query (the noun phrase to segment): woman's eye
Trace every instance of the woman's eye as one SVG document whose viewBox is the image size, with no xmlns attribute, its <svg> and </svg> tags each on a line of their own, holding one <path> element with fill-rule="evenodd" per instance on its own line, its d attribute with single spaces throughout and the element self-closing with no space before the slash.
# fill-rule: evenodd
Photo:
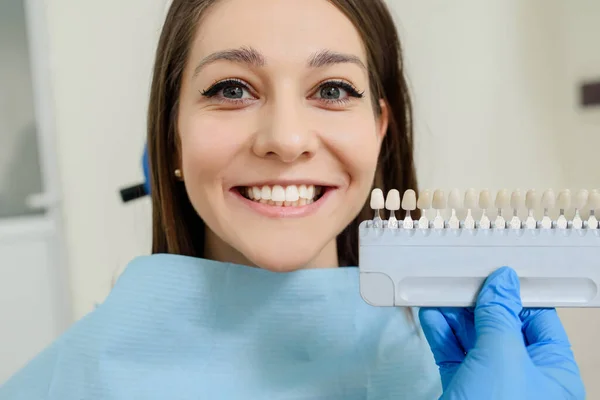
<svg viewBox="0 0 600 400">
<path fill-rule="evenodd" d="M 242 99 L 244 95 L 244 88 L 240 86 L 228 86 L 230 87 L 225 87 L 223 90 L 223 97 L 231 99 Z"/>
<path fill-rule="evenodd" d="M 320 98 L 327 100 L 339 100 L 345 92 L 342 88 L 331 85 L 329 86 L 325 86 L 320 89 Z"/>
<path fill-rule="evenodd" d="M 341 82 L 328 82 L 323 84 L 318 90 L 316 94 L 317 99 L 327 102 L 345 102 L 350 101 L 350 98 L 362 98 L 363 94 L 358 92 L 352 85 L 346 82 L 339 81 Z"/>
<path fill-rule="evenodd" d="M 215 98 L 227 101 L 240 101 L 254 98 L 249 89 L 245 84 L 236 80 L 228 80 L 226 81 L 218 82 L 208 89 L 202 92 L 202 95 L 208 98 Z"/>
</svg>

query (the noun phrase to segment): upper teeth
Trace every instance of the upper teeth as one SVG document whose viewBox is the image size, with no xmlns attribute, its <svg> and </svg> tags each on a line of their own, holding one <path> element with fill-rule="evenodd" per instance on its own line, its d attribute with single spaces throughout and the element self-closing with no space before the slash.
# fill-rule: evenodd
<svg viewBox="0 0 600 400">
<path fill-rule="evenodd" d="M 273 186 L 265 186 L 259 187 L 255 186 L 246 188 L 246 193 L 249 198 L 253 200 L 270 200 L 274 202 L 295 202 L 301 199 L 309 200 L 313 200 L 315 196 L 319 194 L 320 188 L 313 185 L 292 185 L 284 187 L 279 185 L 275 185 Z"/>
</svg>

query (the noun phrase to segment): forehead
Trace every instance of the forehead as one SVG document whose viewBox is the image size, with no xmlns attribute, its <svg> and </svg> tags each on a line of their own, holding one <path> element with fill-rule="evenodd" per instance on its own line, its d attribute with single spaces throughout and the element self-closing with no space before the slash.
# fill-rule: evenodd
<svg viewBox="0 0 600 400">
<path fill-rule="evenodd" d="M 245 46 L 257 49 L 269 60 L 296 61 L 304 63 L 310 55 L 326 49 L 355 55 L 366 63 L 363 44 L 360 35 L 352 23 L 341 10 L 327 0 L 220 0 L 206 13 L 200 24 L 192 53 L 194 58 L 202 57 L 217 51 Z"/>
</svg>

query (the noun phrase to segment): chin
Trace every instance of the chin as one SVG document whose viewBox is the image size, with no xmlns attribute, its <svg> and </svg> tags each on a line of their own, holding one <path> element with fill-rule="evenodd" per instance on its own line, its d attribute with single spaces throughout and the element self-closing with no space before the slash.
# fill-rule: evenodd
<svg viewBox="0 0 600 400">
<path fill-rule="evenodd" d="M 250 262 L 259 268 L 274 272 L 291 272 L 303 269 L 316 268 L 327 268 L 336 267 L 337 263 L 333 265 L 325 265 L 325 263 L 319 261 L 321 258 L 322 249 L 314 248 L 309 249 L 302 246 L 291 246 L 264 246 L 259 248 L 255 247 L 255 251 L 251 251 L 246 256 Z"/>
</svg>

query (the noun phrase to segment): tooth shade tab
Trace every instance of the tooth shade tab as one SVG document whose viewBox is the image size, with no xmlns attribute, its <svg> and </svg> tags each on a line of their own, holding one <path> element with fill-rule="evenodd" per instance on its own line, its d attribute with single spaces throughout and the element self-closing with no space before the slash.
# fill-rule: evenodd
<svg viewBox="0 0 600 400">
<path fill-rule="evenodd" d="M 477 191 L 474 189 L 469 189 L 465 192 L 464 201 L 464 207 L 468 209 L 473 209 L 477 208 L 478 198 Z"/>
<path fill-rule="evenodd" d="M 417 205 L 418 209 L 422 210 L 426 210 L 430 208 L 431 208 L 432 199 L 430 190 L 423 190 L 419 195 L 418 202 L 417 200 Z"/>
<path fill-rule="evenodd" d="M 497 209 L 501 209 L 508 208 L 510 205 L 510 198 L 509 193 L 507 189 L 503 189 L 499 191 L 498 191 L 495 202 L 495 206 Z"/>
<path fill-rule="evenodd" d="M 417 206 L 417 202 L 415 190 L 409 189 L 405 191 L 402 201 L 402 209 L 406 211 L 410 211 L 415 210 Z"/>
<path fill-rule="evenodd" d="M 510 203 L 510 208 L 517 210 L 523 207 L 523 200 L 521 192 L 517 189 L 511 194 Z"/>
<path fill-rule="evenodd" d="M 385 205 L 384 197 L 382 189 L 376 188 L 372 190 L 371 195 L 370 204 L 370 208 L 374 210 L 379 210 L 384 209 Z"/>
<path fill-rule="evenodd" d="M 571 192 L 568 190 L 563 190 L 559 192 L 559 193 L 557 201 L 557 205 L 559 209 L 564 210 L 568 209 L 571 205 Z"/>
<path fill-rule="evenodd" d="M 448 207 L 455 210 L 461 208 L 461 204 L 460 191 L 457 189 L 452 189 L 449 194 L 448 201 Z"/>
<path fill-rule="evenodd" d="M 542 208 L 547 209 L 553 208 L 555 206 L 556 202 L 556 197 L 554 191 L 551 189 L 547 189 L 543 194 L 541 200 L 541 204 Z"/>
<path fill-rule="evenodd" d="M 538 197 L 537 193 L 535 189 L 532 189 L 527 191 L 526 195 L 525 204 L 527 209 L 530 210 L 537 208 L 538 204 Z"/>
<path fill-rule="evenodd" d="M 446 200 L 445 195 L 443 190 L 435 190 L 434 194 L 433 195 L 433 199 L 432 203 L 433 209 L 438 210 L 442 210 L 446 208 Z"/>
<path fill-rule="evenodd" d="M 574 205 L 575 208 L 580 210 L 584 208 L 588 201 L 589 193 L 587 190 L 583 189 L 577 191 L 575 198 Z"/>
<path fill-rule="evenodd" d="M 389 191 L 387 195 L 385 204 L 385 208 L 390 211 L 396 211 L 400 209 L 400 193 L 397 189 L 393 189 Z"/>
<path fill-rule="evenodd" d="M 483 190 L 480 192 L 479 199 L 479 208 L 483 210 L 487 210 L 487 209 L 491 208 L 492 203 L 491 199 L 491 195 L 489 191 L 487 190 Z"/>
</svg>

